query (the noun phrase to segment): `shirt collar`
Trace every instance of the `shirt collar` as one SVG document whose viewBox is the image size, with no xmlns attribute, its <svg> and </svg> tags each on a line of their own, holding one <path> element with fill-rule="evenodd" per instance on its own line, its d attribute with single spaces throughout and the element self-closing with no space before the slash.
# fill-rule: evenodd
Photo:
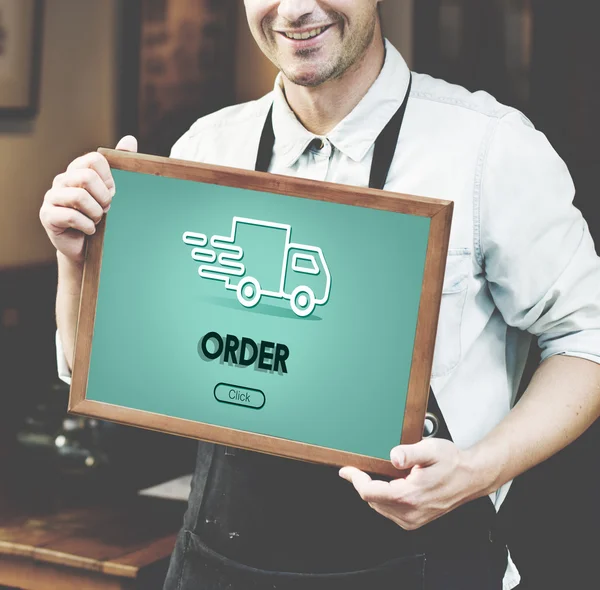
<svg viewBox="0 0 600 590">
<path fill-rule="evenodd" d="M 399 52 L 386 40 L 386 58 L 380 74 L 367 93 L 350 114 L 345 117 L 327 136 L 333 145 L 352 160 L 358 162 L 362 160 L 370 149 L 383 129 L 400 107 L 406 95 L 410 79 L 410 70 Z M 289 106 L 284 95 L 280 73 L 276 79 L 274 91 L 273 124 L 279 156 L 286 167 L 290 167 L 299 159 L 315 136 L 302 125 Z"/>
</svg>

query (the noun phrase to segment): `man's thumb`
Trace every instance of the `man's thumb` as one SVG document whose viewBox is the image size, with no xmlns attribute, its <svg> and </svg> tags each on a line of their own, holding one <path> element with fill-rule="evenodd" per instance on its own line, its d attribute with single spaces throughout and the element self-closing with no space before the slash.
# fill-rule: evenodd
<svg viewBox="0 0 600 590">
<path fill-rule="evenodd" d="M 434 445 L 430 444 L 430 441 L 422 441 L 418 443 L 410 445 L 402 445 L 394 448 L 391 452 L 391 460 L 394 466 L 398 469 L 410 469 L 417 465 L 426 466 L 436 462 L 438 458 Z"/>
<path fill-rule="evenodd" d="M 136 138 L 131 135 L 127 135 L 121 139 L 118 143 L 116 147 L 117 150 L 132 152 L 137 152 L 138 148 L 138 143 Z"/>
</svg>

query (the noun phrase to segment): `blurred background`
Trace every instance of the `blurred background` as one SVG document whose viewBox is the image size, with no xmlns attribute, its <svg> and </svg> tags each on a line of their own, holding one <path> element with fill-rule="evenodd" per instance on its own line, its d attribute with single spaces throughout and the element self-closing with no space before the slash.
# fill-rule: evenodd
<svg viewBox="0 0 600 590">
<path fill-rule="evenodd" d="M 189 478 L 140 496 L 139 491 L 192 472 L 196 445 L 193 441 L 66 415 L 68 389 L 56 376 L 54 337 L 55 256 L 37 215 L 43 198 L 53 180 L 75 157 L 101 146 L 113 147 L 120 136 L 131 133 L 140 138 L 140 152 L 167 155 L 173 142 L 199 117 L 227 105 L 257 98 L 271 89 L 276 72 L 255 46 L 246 26 L 242 0 L 0 0 L 0 377 L 0 588 L 158 588 L 185 506 L 181 499 Z M 597 32 L 598 3 L 586 0 L 388 0 L 383 4 L 385 32 L 413 69 L 477 90 L 487 90 L 503 102 L 518 107 L 545 133 L 571 170 L 577 189 L 576 205 L 583 211 L 596 241 L 600 245 L 600 222 L 596 173 L 600 165 L 600 36 Z M 520 590 L 593 587 L 600 520 L 599 428 L 597 424 L 577 442 L 551 460 L 518 479 L 501 512 L 502 523 L 523 578 Z M 535 367 L 538 352 L 533 350 L 529 368 Z"/>
</svg>

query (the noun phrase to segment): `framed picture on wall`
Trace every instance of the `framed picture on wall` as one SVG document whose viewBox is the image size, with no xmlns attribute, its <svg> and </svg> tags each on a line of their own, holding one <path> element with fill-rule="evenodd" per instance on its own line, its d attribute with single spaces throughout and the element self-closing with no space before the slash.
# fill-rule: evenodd
<svg viewBox="0 0 600 590">
<path fill-rule="evenodd" d="M 34 115 L 38 109 L 41 51 L 43 0 L 0 0 L 0 117 L 28 117 Z"/>
</svg>

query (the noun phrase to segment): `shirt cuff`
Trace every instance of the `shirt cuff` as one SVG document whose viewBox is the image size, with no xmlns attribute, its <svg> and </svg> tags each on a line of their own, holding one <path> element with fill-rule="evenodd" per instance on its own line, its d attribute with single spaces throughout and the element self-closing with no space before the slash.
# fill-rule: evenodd
<svg viewBox="0 0 600 590">
<path fill-rule="evenodd" d="M 581 352 L 564 352 L 563 355 L 573 357 L 585 359 L 594 362 L 598 364 L 600 364 L 600 356 Z"/>
<path fill-rule="evenodd" d="M 554 355 L 561 355 L 582 358 L 600 364 L 600 329 L 585 329 L 555 338 L 550 335 L 542 335 L 539 339 L 539 344 L 542 351 L 541 358 L 541 362 Z"/>
<path fill-rule="evenodd" d="M 57 329 L 55 338 L 56 342 L 57 361 L 58 375 L 61 380 L 70 385 L 71 383 L 71 377 L 72 375 L 67 362 L 61 340 Z"/>
</svg>

